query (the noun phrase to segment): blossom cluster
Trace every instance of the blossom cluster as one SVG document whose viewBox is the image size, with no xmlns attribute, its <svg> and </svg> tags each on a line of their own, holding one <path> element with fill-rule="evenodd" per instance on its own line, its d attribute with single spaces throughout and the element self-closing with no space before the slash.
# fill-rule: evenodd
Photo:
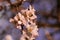
<svg viewBox="0 0 60 40">
<path fill-rule="evenodd" d="M 18 12 L 18 14 L 13 18 L 15 19 L 10 19 L 10 22 L 15 22 L 16 20 L 16 25 L 15 23 L 16 27 L 16 28 L 20 29 L 22 32 L 22 34 L 20 40 L 27 40 L 25 39 L 31 40 L 35 39 L 36 36 L 38 36 L 38 29 L 36 24 L 36 20 L 37 16 L 35 15 L 35 11 L 33 7 L 30 5 L 29 8 L 22 10 L 20 11 L 22 12 Z"/>
</svg>

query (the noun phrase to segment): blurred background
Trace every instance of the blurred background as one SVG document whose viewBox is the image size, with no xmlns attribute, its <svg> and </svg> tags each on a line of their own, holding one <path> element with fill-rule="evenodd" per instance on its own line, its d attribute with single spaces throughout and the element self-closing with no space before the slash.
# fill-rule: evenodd
<svg viewBox="0 0 60 40">
<path fill-rule="evenodd" d="M 14 40 L 18 40 L 19 36 L 20 37 L 19 35 L 21 35 L 20 30 L 13 27 L 15 26 L 13 24 L 9 22 L 9 19 L 14 17 L 17 13 L 18 12 L 23 9 L 26 9 L 30 6 L 28 5 L 32 5 L 36 11 L 35 12 L 37 17 L 36 21 L 37 19 L 38 30 L 39 36 L 35 38 L 37 39 L 34 40 L 60 40 L 60 0 L 25 0 L 27 1 L 21 0 L 23 1 L 19 0 L 0 0 L 0 40 L 8 40 L 3 38 L 5 38 L 5 35 L 8 35 L 6 34 L 10 35 L 9 38 L 12 34 L 12 37 L 13 38 L 15 39 Z M 18 8 L 19 6 L 19 10 Z M 10 26 L 10 27 L 9 28 L 9 26 Z M 12 30 L 12 33 L 11 32 Z M 12 40 L 13 40 L 13 39 L 11 39 Z M 18 38 L 17 38 L 17 37 L 18 37 Z"/>
</svg>

